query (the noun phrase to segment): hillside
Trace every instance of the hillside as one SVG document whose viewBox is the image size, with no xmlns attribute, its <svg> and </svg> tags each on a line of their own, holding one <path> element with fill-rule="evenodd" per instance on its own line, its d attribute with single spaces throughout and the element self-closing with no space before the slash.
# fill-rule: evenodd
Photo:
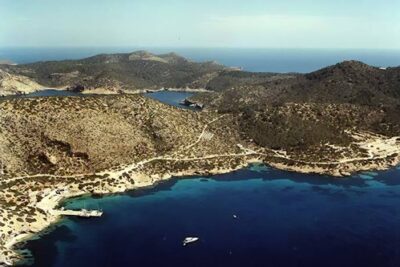
<svg viewBox="0 0 400 267">
<path fill-rule="evenodd" d="M 400 135 L 400 68 L 379 69 L 356 61 L 347 61 L 308 74 L 278 77 L 274 75 L 271 80 L 253 83 L 241 84 L 210 94 L 198 94 L 190 99 L 195 102 L 201 102 L 210 110 L 216 110 L 221 113 L 236 114 L 242 129 L 242 135 L 251 138 L 258 145 L 269 148 L 282 149 L 295 155 L 303 154 L 310 156 L 317 146 L 319 151 L 317 156 L 329 154 L 329 146 L 324 145 L 334 143 L 343 147 L 348 147 L 351 143 L 351 139 L 347 131 L 354 130 L 379 134 L 390 137 Z"/>
<path fill-rule="evenodd" d="M 65 174 L 94 172 L 110 168 L 145 158 L 176 151 L 182 147 L 195 141 L 206 123 L 216 118 L 215 114 L 190 112 L 167 106 L 156 101 L 137 95 L 123 95 L 118 96 L 41 98 L 23 99 L 0 102 L 1 113 L 0 118 L 1 159 L 5 173 L 9 174 L 26 173 L 42 173 Z M 232 142 L 230 135 L 235 136 L 234 124 L 225 123 L 223 132 L 214 138 L 213 149 Z M 235 149 L 235 143 L 230 145 Z"/>
<path fill-rule="evenodd" d="M 248 161 L 258 159 L 258 155 L 244 151 L 237 144 L 252 148 L 252 144 L 240 139 L 234 118 L 228 115 L 223 118 L 214 113 L 202 113 L 178 109 L 138 95 L 119 95 L 121 96 L 78 97 L 18 99 L 0 101 L 0 265 L 4 263 L 12 265 L 21 258 L 26 259 L 30 256 L 24 251 L 18 251 L 13 246 L 20 239 L 40 231 L 59 219 L 64 211 L 57 208 L 61 199 L 89 193 L 100 194 L 118 192 L 150 185 L 174 176 L 227 172 L 244 166 Z"/>
<path fill-rule="evenodd" d="M 24 93 L 28 93 L 33 92 L 42 88 L 43 88 L 41 85 L 30 79 L 22 75 L 12 74 L 6 72 L 0 69 L 0 96 L 14 95 Z"/>
<path fill-rule="evenodd" d="M 19 76 L 32 83 L 39 84 L 39 87 L 30 87 L 31 92 L 45 88 L 52 88 L 69 89 L 82 88 L 87 92 L 120 93 L 130 93 L 140 90 L 154 90 L 163 88 L 198 89 L 206 89 L 212 91 L 220 91 L 244 85 L 251 86 L 274 81 L 296 77 L 296 74 L 256 73 L 241 71 L 221 65 L 215 62 L 208 62 L 196 63 L 174 53 L 157 55 L 144 51 L 139 51 L 131 53 L 109 54 L 102 54 L 83 59 L 77 60 L 49 61 L 18 65 L 0 65 L 0 70 L 13 76 Z M 30 92 L 18 84 L 13 84 L 14 88 L 22 90 L 10 90 L 9 87 L 0 86 L 0 95 Z"/>
<path fill-rule="evenodd" d="M 332 103 L 349 103 L 365 105 L 387 105 L 398 104 L 400 99 L 400 68 L 394 68 L 382 69 L 370 66 L 361 62 L 355 61 L 345 61 L 334 66 L 328 67 L 312 73 L 307 74 L 296 84 L 292 87 L 290 91 L 293 101 L 310 101 Z"/>
<path fill-rule="evenodd" d="M 143 51 L 123 54 L 103 54 L 79 60 L 70 60 L 41 62 L 12 66 L 2 65 L 0 69 L 13 75 L 22 75 L 36 83 L 48 88 L 73 88 L 78 85 L 88 90 L 99 89 L 99 88 L 114 92 L 129 91 L 140 89 L 159 89 L 164 87 L 171 88 L 204 88 L 209 80 L 226 68 L 223 66 L 212 62 L 198 63 L 192 62 L 174 53 L 156 55 Z"/>
<path fill-rule="evenodd" d="M 121 192 L 148 186 L 173 177 L 226 173 L 243 167 L 252 162 L 264 162 L 274 167 L 298 172 L 326 174 L 339 176 L 346 175 L 356 171 L 388 168 L 400 163 L 400 137 L 388 132 L 397 126 L 385 120 L 387 114 L 384 110 L 348 104 L 287 103 L 256 110 L 250 108 L 221 113 L 210 111 L 197 112 L 168 106 L 140 95 L 113 95 L 107 96 L 24 98 L 19 98 L 0 101 L 0 262 L 11 266 L 22 259 L 30 260 L 29 251 L 19 249 L 17 244 L 54 223 L 64 215 L 88 215 L 87 211 L 78 212 L 59 209 L 60 202 L 68 198 L 91 194 L 103 194 Z M 386 129 L 387 135 L 376 134 Z M 373 131 L 375 125 L 379 129 Z"/>
<path fill-rule="evenodd" d="M 100 55 L 80 60 L 45 62 L 14 66 L 0 65 L 0 86 L 3 94 L 16 94 L 40 90 L 45 87 L 68 87 L 72 89 L 97 90 L 101 89 L 105 92 L 127 93 L 140 89 L 158 89 L 163 87 L 204 88 L 210 92 L 196 94 L 190 101 L 205 103 L 205 110 L 198 112 L 171 107 L 140 95 L 121 94 L 78 97 L 17 98 L 0 100 L 0 263 L 12 265 L 22 259 L 26 260 L 31 257 L 28 251 L 18 249 L 16 244 L 47 227 L 64 215 L 78 214 L 57 208 L 63 199 L 89 194 L 103 194 L 119 192 L 152 185 L 175 176 L 203 175 L 230 172 L 253 162 L 263 162 L 277 168 L 299 172 L 345 176 L 357 171 L 387 169 L 400 163 L 400 68 L 380 69 L 355 61 L 344 62 L 307 74 L 252 73 L 233 70 L 214 63 L 194 63 L 175 54 L 156 55 L 140 51 L 129 54 Z"/>
<path fill-rule="evenodd" d="M 264 83 L 273 82 L 294 78 L 300 76 L 300 74 L 293 74 L 266 73 L 258 72 L 256 73 L 244 71 L 235 71 L 229 70 L 227 71 L 222 71 L 219 75 L 212 79 L 207 83 L 206 89 L 219 92 L 226 90 L 243 86 L 256 86 Z"/>
<path fill-rule="evenodd" d="M 291 102 L 298 103 L 323 103 L 350 104 L 372 106 L 387 106 L 392 107 L 400 104 L 400 67 L 384 69 L 376 68 L 360 62 L 354 61 L 346 61 L 314 72 L 303 75 L 298 74 L 286 75 L 274 75 L 267 79 L 253 78 L 246 82 L 247 78 L 242 78 L 232 86 L 225 86 L 224 90 L 215 90 L 220 92 L 212 96 L 203 95 L 197 96 L 197 100 L 205 103 L 214 108 L 221 110 L 236 110 L 248 107 L 255 109 L 262 109 L 268 106 Z M 209 83 L 210 85 L 216 80 L 221 79 L 222 75 Z M 233 75 L 233 72 L 227 75 Z"/>
</svg>

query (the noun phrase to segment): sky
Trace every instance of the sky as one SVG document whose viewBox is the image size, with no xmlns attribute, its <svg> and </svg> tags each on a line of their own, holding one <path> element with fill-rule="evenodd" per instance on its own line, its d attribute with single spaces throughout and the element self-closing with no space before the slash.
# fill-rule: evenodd
<svg viewBox="0 0 400 267">
<path fill-rule="evenodd" d="M 283 48 L 400 49 L 400 0 L 216 0 L 60 0 L 0 0 L 0 47 L 64 47 L 68 46 L 81 47 L 131 46 L 142 47 L 200 47 L 265 48 Z"/>
</svg>

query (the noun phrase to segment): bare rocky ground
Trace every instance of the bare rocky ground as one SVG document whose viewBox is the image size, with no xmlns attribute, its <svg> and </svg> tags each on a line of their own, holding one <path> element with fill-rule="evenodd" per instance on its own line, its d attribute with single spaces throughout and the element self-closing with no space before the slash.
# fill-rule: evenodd
<svg viewBox="0 0 400 267">
<path fill-rule="evenodd" d="M 24 94 L 34 92 L 43 88 L 44 87 L 33 80 L 27 77 L 20 75 L 15 74 L 11 74 L 0 69 L 0 96 L 4 96 L 20 94 Z"/>
<path fill-rule="evenodd" d="M 54 223 L 66 212 L 57 207 L 63 199 L 86 194 L 104 194 L 124 191 L 151 185 L 174 176 L 223 173 L 241 168 L 249 163 L 262 161 L 278 168 L 302 172 L 313 172 L 338 176 L 365 169 L 384 169 L 399 163 L 400 138 L 366 131 L 357 127 L 350 127 L 342 133 L 346 138 L 321 140 L 316 137 L 300 150 L 273 146 L 254 136 L 249 135 L 250 131 L 244 131 L 243 116 L 251 116 L 266 123 L 274 118 L 263 118 L 264 114 L 223 114 L 213 111 L 196 112 L 168 106 L 139 95 L 121 95 L 119 96 L 57 97 L 6 100 L 0 102 L 0 158 L 2 165 L 0 185 L 0 261 L 9 264 L 31 259 L 29 252 L 24 250 L 21 242 L 39 233 Z M 296 113 L 308 119 L 312 114 L 310 106 L 297 104 L 278 110 L 282 114 Z M 284 132 L 276 128 L 275 133 L 285 138 Z"/>
<path fill-rule="evenodd" d="M 277 168 L 299 172 L 324 174 L 342 177 L 358 171 L 387 169 L 400 163 L 400 67 L 383 70 L 356 61 L 345 62 L 305 75 L 295 74 L 251 73 L 238 71 L 213 63 L 194 63 L 174 54 L 156 55 L 141 51 L 129 54 L 100 55 L 82 60 L 53 62 L 41 62 L 16 66 L 0 65 L 0 94 L 26 93 L 48 87 L 62 87 L 83 88 L 93 92 L 117 94 L 96 96 L 0 99 L 0 264 L 11 265 L 31 258 L 29 251 L 23 250 L 23 241 L 41 232 L 53 224 L 63 215 L 72 213 L 58 207 L 64 199 L 85 194 L 105 194 L 124 191 L 155 184 L 173 176 L 203 175 L 227 172 L 241 168 L 252 162 L 263 162 Z M 196 95 L 191 100 L 205 105 L 205 110 L 197 112 L 171 107 L 139 95 L 119 94 L 164 88 L 206 89 L 211 92 Z"/>
<path fill-rule="evenodd" d="M 173 53 L 157 55 L 144 51 L 138 51 L 131 53 L 109 54 L 102 54 L 78 60 L 48 61 L 17 65 L 0 64 L 0 96 L 27 92 L 38 89 L 30 83 L 40 84 L 42 88 L 61 88 L 73 90 L 77 89 L 92 92 L 121 93 L 142 90 L 156 90 L 162 88 L 177 88 L 184 89 L 188 88 L 195 89 L 204 88 L 209 81 L 217 76 L 222 71 L 231 69 L 214 62 L 193 62 L 185 58 Z M 10 77 L 23 77 L 27 82 L 24 86 L 20 83 L 5 83 L 3 79 L 4 74 Z"/>
<path fill-rule="evenodd" d="M 2 171 L 0 183 L 0 261 L 12 264 L 22 257 L 26 259 L 28 254 L 14 249 L 14 245 L 26 237 L 41 231 L 59 218 L 58 203 L 65 198 L 90 193 L 102 194 L 123 191 L 153 184 L 174 175 L 187 175 L 199 173 L 225 172 L 242 166 L 249 160 L 255 160 L 258 156 L 244 151 L 237 145 L 240 141 L 236 122 L 232 116 L 224 116 L 214 113 L 188 111 L 168 106 L 138 95 L 16 99 L 0 102 L 0 156 Z"/>
</svg>

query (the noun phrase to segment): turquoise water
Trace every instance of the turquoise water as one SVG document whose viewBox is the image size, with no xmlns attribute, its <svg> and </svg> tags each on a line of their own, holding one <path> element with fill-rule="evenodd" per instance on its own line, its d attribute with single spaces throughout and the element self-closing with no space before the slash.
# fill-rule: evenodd
<svg viewBox="0 0 400 267">
<path fill-rule="evenodd" d="M 384 172 L 364 172 L 347 179 L 338 179 L 323 176 L 299 174 L 275 170 L 263 165 L 255 165 L 245 169 L 224 175 L 171 180 L 154 188 L 101 198 L 81 198 L 66 203 L 67 208 L 100 208 L 105 212 L 103 217 L 90 219 L 66 218 L 56 229 L 39 240 L 29 242 L 28 246 L 34 253 L 37 267 L 57 267 L 172 266 L 176 267 L 209 266 L 238 266 L 242 267 L 263 266 L 286 267 L 335 266 L 371 266 L 375 267 L 400 266 L 400 167 Z M 196 61 L 216 60 L 229 66 L 240 66 L 249 71 L 294 72 L 307 72 L 348 59 L 354 59 L 378 66 L 400 66 L 400 52 L 385 50 L 319 50 L 273 49 L 177 49 L 148 49 L 157 53 L 175 51 Z M 80 58 L 107 52 L 131 52 L 138 48 L 1 48 L 0 57 L 23 63 L 45 60 L 54 60 Z M 177 106 L 182 97 L 181 93 L 172 99 L 168 91 L 168 97 L 159 92 L 152 96 L 160 101 Z M 182 247 L 182 240 L 187 236 L 199 236 L 199 242 L 186 247 Z"/>
<path fill-rule="evenodd" d="M 69 208 L 101 208 L 104 212 L 104 217 L 92 219 L 68 218 L 54 231 L 37 241 L 31 241 L 29 245 L 37 259 L 36 266 L 78 267 L 101 266 L 308 266 L 400 266 L 400 170 L 395 168 L 389 171 L 365 173 L 344 179 L 313 175 L 306 175 L 275 170 L 264 165 L 253 165 L 246 169 L 227 174 L 208 177 L 187 177 L 183 179 L 174 179 L 153 188 L 100 198 L 84 198 L 72 200 L 64 204 Z M 182 240 L 187 236 L 198 236 L 201 240 L 186 247 L 182 247 Z"/>
</svg>

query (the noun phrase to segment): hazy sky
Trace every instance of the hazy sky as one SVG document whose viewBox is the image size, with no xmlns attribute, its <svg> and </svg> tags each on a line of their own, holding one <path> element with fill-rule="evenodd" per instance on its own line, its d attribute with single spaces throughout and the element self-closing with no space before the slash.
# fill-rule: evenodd
<svg viewBox="0 0 400 267">
<path fill-rule="evenodd" d="M 126 46 L 159 47 L 230 47 L 341 48 L 383 48 L 400 49 L 400 0 L 217 0 L 78 0 L 0 0 L 0 46 Z"/>
</svg>

